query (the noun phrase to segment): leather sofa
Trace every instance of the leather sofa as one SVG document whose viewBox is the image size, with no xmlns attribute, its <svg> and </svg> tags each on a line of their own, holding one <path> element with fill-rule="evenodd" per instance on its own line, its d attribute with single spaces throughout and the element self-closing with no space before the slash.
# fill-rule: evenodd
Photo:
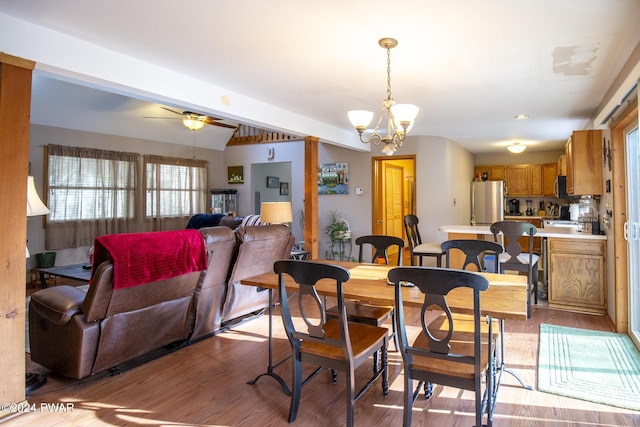
<svg viewBox="0 0 640 427">
<path fill-rule="evenodd" d="M 29 307 L 29 332 L 32 361 L 65 376 L 81 379 L 142 357 L 157 349 L 189 344 L 215 334 L 242 316 L 268 307 L 268 292 L 258 292 L 257 288 L 239 284 L 242 278 L 271 271 L 276 260 L 288 258 L 294 239 L 286 227 L 278 225 L 241 227 L 234 231 L 225 226 L 209 227 L 200 230 L 205 243 L 207 258 L 206 270 L 192 272 L 175 277 L 121 289 L 114 289 L 114 265 L 111 259 L 95 262 L 91 285 L 86 293 L 72 286 L 56 286 L 33 293 Z"/>
</svg>

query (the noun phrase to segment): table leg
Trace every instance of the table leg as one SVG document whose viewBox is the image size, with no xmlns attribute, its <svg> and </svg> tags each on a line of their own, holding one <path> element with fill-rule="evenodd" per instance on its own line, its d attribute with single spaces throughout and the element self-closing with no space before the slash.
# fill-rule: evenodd
<svg viewBox="0 0 640 427">
<path fill-rule="evenodd" d="M 277 363 L 273 365 L 273 350 L 272 313 L 273 302 L 272 299 L 272 289 L 268 289 L 269 301 L 268 313 L 269 319 L 268 354 L 268 364 L 267 371 L 259 375 L 252 380 L 247 382 L 247 384 L 253 385 L 257 383 L 258 379 L 263 376 L 268 376 L 274 378 L 280 385 L 286 395 L 291 397 L 291 392 L 283 378 L 273 371 L 275 368 L 290 358 L 291 358 L 291 354 Z"/>
<path fill-rule="evenodd" d="M 504 355 L 504 319 L 500 319 L 500 359 L 497 365 L 498 365 L 499 374 L 496 380 L 496 387 L 498 387 L 500 383 L 501 377 L 503 372 L 509 373 L 511 375 L 520 383 L 522 387 L 528 390 L 533 390 L 532 386 L 525 383 L 523 379 L 519 375 L 513 371 L 507 368 Z"/>
<path fill-rule="evenodd" d="M 48 287 L 47 285 L 45 273 L 43 272 L 39 272 L 40 277 L 40 281 L 42 289 L 44 289 Z"/>
</svg>

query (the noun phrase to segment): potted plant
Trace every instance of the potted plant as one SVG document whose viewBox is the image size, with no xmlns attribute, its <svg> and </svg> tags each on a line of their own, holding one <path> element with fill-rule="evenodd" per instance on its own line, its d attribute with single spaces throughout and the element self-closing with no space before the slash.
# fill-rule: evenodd
<svg viewBox="0 0 640 427">
<path fill-rule="evenodd" d="M 328 259 L 334 259 L 344 260 L 345 257 L 350 258 L 350 254 L 346 257 L 345 242 L 351 239 L 351 232 L 349 224 L 343 217 L 341 212 L 337 210 L 332 210 L 330 216 L 330 223 L 325 227 L 325 231 L 329 238 L 330 242 L 330 249 L 326 254 Z"/>
</svg>

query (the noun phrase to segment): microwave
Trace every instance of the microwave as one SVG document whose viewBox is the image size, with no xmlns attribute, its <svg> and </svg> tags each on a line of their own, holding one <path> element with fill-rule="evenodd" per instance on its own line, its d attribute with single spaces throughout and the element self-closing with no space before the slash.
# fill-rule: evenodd
<svg viewBox="0 0 640 427">
<path fill-rule="evenodd" d="M 555 183 L 554 181 L 554 193 L 556 198 L 566 198 L 573 197 L 567 193 L 566 186 L 566 181 L 567 177 L 565 176 L 559 176 L 556 179 Z"/>
</svg>

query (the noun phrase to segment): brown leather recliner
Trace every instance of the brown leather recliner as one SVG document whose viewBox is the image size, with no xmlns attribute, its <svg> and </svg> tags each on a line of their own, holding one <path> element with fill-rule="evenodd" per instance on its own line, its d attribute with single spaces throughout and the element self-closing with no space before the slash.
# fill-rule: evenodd
<svg viewBox="0 0 640 427">
<path fill-rule="evenodd" d="M 229 279 L 222 320 L 223 324 L 268 307 L 268 292 L 262 291 L 253 286 L 242 285 L 240 281 L 245 278 L 273 271 L 273 266 L 276 261 L 290 258 L 290 254 L 295 240 L 288 227 L 281 225 L 258 225 L 239 228 L 236 232 L 240 243 L 237 256 Z"/>
<path fill-rule="evenodd" d="M 208 269 L 195 295 L 194 305 L 195 309 L 195 322 L 190 342 L 194 342 L 207 337 L 219 331 L 222 323 L 223 306 L 225 301 L 228 280 L 231 269 L 231 263 L 236 258 L 237 244 L 236 235 L 231 228 L 225 226 L 204 227 L 199 230 L 204 236 L 207 250 L 208 262 Z"/>
</svg>

